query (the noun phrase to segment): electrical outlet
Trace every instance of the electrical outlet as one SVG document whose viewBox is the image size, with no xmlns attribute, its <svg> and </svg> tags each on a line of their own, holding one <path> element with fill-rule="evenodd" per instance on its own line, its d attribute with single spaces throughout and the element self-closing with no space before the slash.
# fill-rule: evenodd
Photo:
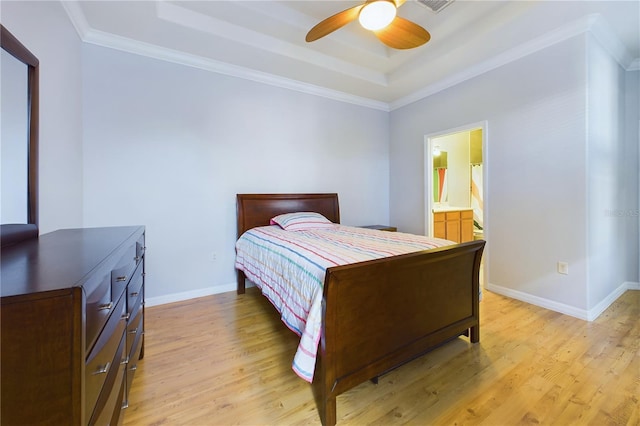
<svg viewBox="0 0 640 426">
<path fill-rule="evenodd" d="M 568 275 L 569 272 L 568 267 L 568 262 L 558 261 L 557 265 L 557 269 L 558 273 L 566 275 Z"/>
</svg>

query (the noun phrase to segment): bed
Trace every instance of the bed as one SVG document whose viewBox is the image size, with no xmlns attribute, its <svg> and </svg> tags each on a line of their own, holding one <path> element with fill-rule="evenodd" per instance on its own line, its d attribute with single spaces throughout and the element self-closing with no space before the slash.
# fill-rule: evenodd
<svg viewBox="0 0 640 426">
<path fill-rule="evenodd" d="M 465 334 L 473 343 L 479 342 L 479 283 L 480 263 L 485 242 L 480 240 L 337 266 L 328 267 L 323 273 L 324 281 L 321 287 L 320 329 L 313 374 L 312 387 L 321 420 L 324 425 L 333 425 L 337 422 L 336 407 L 336 396 L 367 380 L 372 380 L 450 340 Z M 255 228 L 269 226 L 271 219 L 279 215 L 297 212 L 317 212 L 335 224 L 341 223 L 337 193 L 325 194 L 237 194 L 238 237 Z M 244 294 L 246 276 L 242 266 L 237 265 L 237 294 Z"/>
</svg>

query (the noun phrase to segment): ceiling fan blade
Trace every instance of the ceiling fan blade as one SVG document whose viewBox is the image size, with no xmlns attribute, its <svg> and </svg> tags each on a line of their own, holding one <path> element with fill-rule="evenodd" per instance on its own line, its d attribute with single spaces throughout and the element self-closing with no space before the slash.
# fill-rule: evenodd
<svg viewBox="0 0 640 426">
<path fill-rule="evenodd" d="M 396 16 L 393 22 L 386 27 L 380 30 L 374 31 L 379 40 L 388 46 L 397 49 L 408 49 L 418 47 L 429 41 L 431 37 L 428 31 L 416 24 L 403 18 Z"/>
<path fill-rule="evenodd" d="M 307 42 L 311 42 L 323 37 L 357 19 L 360 11 L 364 5 L 358 5 L 338 13 L 320 22 L 309 31 L 305 39 Z"/>
</svg>

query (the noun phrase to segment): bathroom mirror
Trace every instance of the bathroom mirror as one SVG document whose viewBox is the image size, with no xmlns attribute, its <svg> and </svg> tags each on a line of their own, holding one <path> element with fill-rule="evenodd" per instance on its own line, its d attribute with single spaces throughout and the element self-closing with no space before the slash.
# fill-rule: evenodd
<svg viewBox="0 0 640 426">
<path fill-rule="evenodd" d="M 1 195 L 0 200 L 0 232 L 1 246 L 5 246 L 38 236 L 38 163 L 39 93 L 38 82 L 39 60 L 1 24 L 0 40 L 1 48 L 0 65 L 1 119 L 0 150 Z"/>
</svg>

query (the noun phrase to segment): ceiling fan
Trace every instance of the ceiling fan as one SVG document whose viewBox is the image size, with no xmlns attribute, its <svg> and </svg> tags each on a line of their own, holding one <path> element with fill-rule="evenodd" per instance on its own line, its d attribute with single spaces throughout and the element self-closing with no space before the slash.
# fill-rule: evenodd
<svg viewBox="0 0 640 426">
<path fill-rule="evenodd" d="M 408 49 L 418 47 L 429 41 L 431 37 L 428 31 L 414 23 L 396 15 L 397 8 L 404 4 L 406 0 L 367 0 L 363 4 L 344 10 L 320 22 L 311 29 L 306 36 L 306 42 L 312 42 L 325 36 L 357 19 L 363 27 L 374 32 L 380 41 L 391 48 L 400 49 Z"/>
</svg>

